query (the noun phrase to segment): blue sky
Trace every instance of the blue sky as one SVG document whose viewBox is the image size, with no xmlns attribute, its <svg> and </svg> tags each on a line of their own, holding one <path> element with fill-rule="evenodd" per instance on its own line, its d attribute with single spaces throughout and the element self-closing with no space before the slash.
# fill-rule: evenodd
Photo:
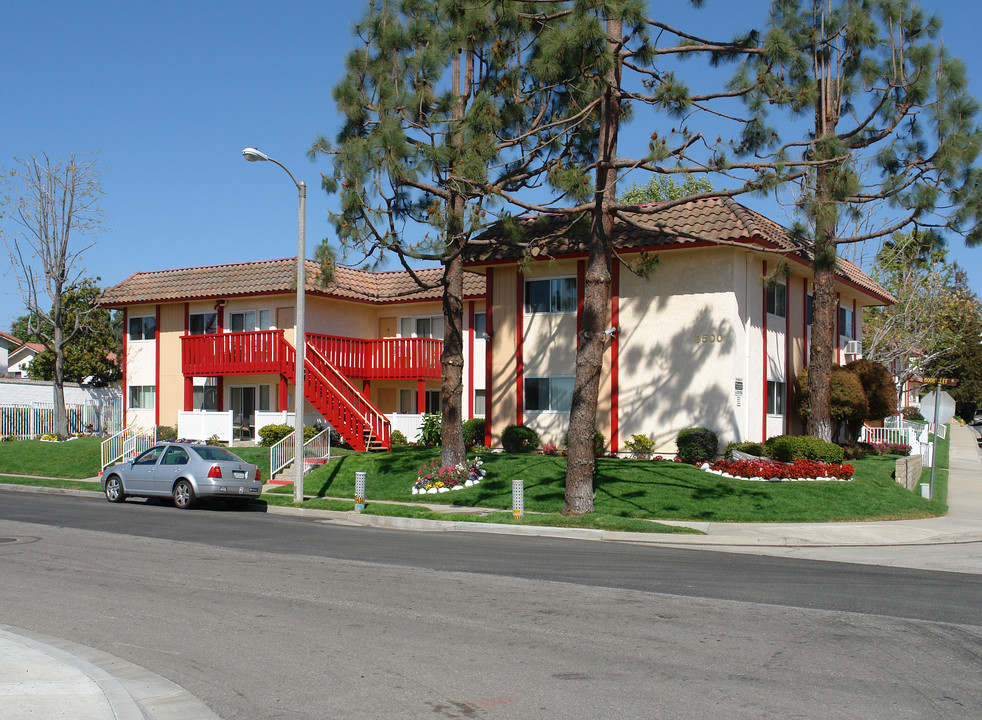
<svg viewBox="0 0 982 720">
<path fill-rule="evenodd" d="M 252 145 L 279 160 L 308 185 L 307 246 L 309 257 L 321 239 L 332 235 L 327 216 L 335 201 L 319 189 L 319 173 L 330 168 L 325 158 L 312 163 L 305 154 L 318 135 L 333 137 L 339 127 L 330 92 L 343 70 L 344 55 L 355 45 L 350 28 L 366 7 L 364 0 L 343 3 L 296 0 L 290 3 L 173 0 L 166 2 L 35 0 L 5 6 L 0 61 L 5 71 L 0 93 L 0 167 L 12 167 L 13 157 L 45 152 L 55 156 L 98 151 L 103 168 L 104 207 L 108 230 L 94 237 L 96 244 L 82 256 L 87 276 L 100 276 L 105 287 L 139 271 L 295 256 L 297 190 L 279 167 L 244 161 L 241 148 Z M 683 26 L 725 36 L 763 20 L 766 1 L 706 0 L 702 11 L 690 11 L 684 3 L 651 2 L 652 14 Z M 934 0 L 930 7 L 945 19 L 944 41 L 951 52 L 967 61 L 975 95 L 982 98 L 982 59 L 976 30 L 980 13 L 972 3 Z M 0 264 L 0 331 L 25 310 L 7 262 Z M 960 237 L 951 239 L 952 255 L 969 273 L 973 290 L 982 295 L 982 249 L 966 250 Z M 781 222 L 788 222 L 777 207 L 765 200 L 747 197 L 741 201 Z M 637 120 L 628 130 L 645 139 L 652 129 Z"/>
</svg>

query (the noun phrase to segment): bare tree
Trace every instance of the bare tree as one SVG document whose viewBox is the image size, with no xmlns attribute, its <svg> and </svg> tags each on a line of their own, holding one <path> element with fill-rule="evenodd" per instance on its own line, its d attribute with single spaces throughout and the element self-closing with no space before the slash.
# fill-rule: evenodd
<svg viewBox="0 0 982 720">
<path fill-rule="evenodd" d="M 77 312 L 68 321 L 62 304 L 66 293 L 75 290 L 85 271 L 79 257 L 95 243 L 87 238 L 104 225 L 104 218 L 99 202 L 102 192 L 100 171 L 95 159 L 81 160 L 73 152 L 66 161 L 51 158 L 45 153 L 23 159 L 15 158 L 18 167 L 5 176 L 5 199 L 0 230 L 16 276 L 21 296 L 30 317 L 30 330 L 54 353 L 53 396 L 56 434 L 66 435 L 68 431 L 64 395 L 65 346 L 84 328 L 89 312 Z M 84 239 L 79 246 L 73 246 L 77 235 Z M 5 224 L 8 220 L 14 229 L 9 232 Z"/>
</svg>

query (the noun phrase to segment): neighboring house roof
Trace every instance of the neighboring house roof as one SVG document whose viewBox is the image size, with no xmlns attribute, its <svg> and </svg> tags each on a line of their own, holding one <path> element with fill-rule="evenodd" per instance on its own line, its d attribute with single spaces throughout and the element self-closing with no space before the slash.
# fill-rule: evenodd
<svg viewBox="0 0 982 720">
<path fill-rule="evenodd" d="M 7 333 L 0 331 L 0 342 L 4 342 L 9 349 L 15 348 L 21 345 L 22 341 L 15 337 Z"/>
<path fill-rule="evenodd" d="M 273 260 L 135 273 L 120 283 L 105 290 L 97 301 L 103 307 L 120 307 L 135 304 L 295 292 L 296 258 Z M 326 288 L 320 287 L 320 269 L 318 263 L 307 259 L 307 294 L 377 303 L 389 303 L 439 299 L 443 296 L 441 287 L 421 290 L 407 271 L 372 272 L 340 266 L 336 267 L 334 281 Z M 484 276 L 467 272 L 464 279 L 464 297 L 483 297 L 485 290 Z M 413 271 L 426 283 L 437 283 L 443 271 L 438 267 Z"/>
<path fill-rule="evenodd" d="M 693 201 L 653 211 L 659 204 L 648 205 L 639 211 L 619 210 L 631 222 L 615 216 L 613 228 L 613 243 L 615 250 L 652 250 L 683 245 L 701 246 L 711 244 L 734 245 L 755 245 L 761 248 L 780 251 L 782 255 L 809 264 L 811 258 L 805 243 L 779 224 L 725 196 Z M 511 233 L 504 223 L 496 224 L 464 249 L 465 263 L 474 264 L 520 259 L 527 251 L 532 257 L 586 254 L 590 240 L 590 221 L 588 213 L 578 218 L 558 214 L 516 218 L 522 233 L 514 233 L 521 241 L 507 239 Z M 839 275 L 866 292 L 886 302 L 893 302 L 894 298 L 855 264 L 839 258 Z"/>
</svg>

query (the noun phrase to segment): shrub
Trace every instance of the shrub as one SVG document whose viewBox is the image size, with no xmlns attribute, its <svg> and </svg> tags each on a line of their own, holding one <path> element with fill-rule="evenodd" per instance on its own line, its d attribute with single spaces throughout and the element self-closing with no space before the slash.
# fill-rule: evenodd
<svg viewBox="0 0 982 720">
<path fill-rule="evenodd" d="M 853 445 L 847 445 L 843 447 L 844 455 L 844 460 L 858 460 L 868 456 L 876 456 L 882 453 L 877 445 L 866 443 L 857 443 Z"/>
<path fill-rule="evenodd" d="M 511 424 L 504 428 L 501 435 L 501 441 L 505 452 L 514 453 L 531 453 L 538 449 L 541 443 L 539 436 L 533 429 L 522 425 Z"/>
<path fill-rule="evenodd" d="M 648 458 L 653 454 L 654 448 L 654 442 L 649 436 L 642 434 L 633 434 L 630 439 L 624 443 L 626 449 L 630 452 L 632 457 L 639 458 Z"/>
<path fill-rule="evenodd" d="M 708 428 L 696 427 L 681 430 L 676 437 L 677 453 L 678 458 L 684 462 L 694 463 L 714 460 L 718 454 L 719 442 L 716 433 Z"/>
<path fill-rule="evenodd" d="M 485 418 L 473 418 L 463 423 L 463 436 L 465 447 L 472 447 L 478 445 L 483 445 L 485 434 Z"/>
<path fill-rule="evenodd" d="M 724 451 L 724 458 L 731 459 L 734 450 L 761 458 L 765 454 L 763 444 L 752 442 L 731 442 L 726 447 Z"/>
<path fill-rule="evenodd" d="M 908 420 L 915 421 L 924 422 L 925 420 L 924 416 L 920 413 L 919 408 L 912 406 L 902 408 L 901 413 L 904 418 Z"/>
<path fill-rule="evenodd" d="M 602 457 L 607 444 L 607 440 L 603 433 L 595 429 L 593 441 L 593 449 L 595 457 Z M 568 431 L 563 440 L 563 446 L 568 449 Z"/>
<path fill-rule="evenodd" d="M 289 435 L 294 431 L 292 426 L 285 424 L 270 424 L 259 428 L 258 433 L 260 440 L 260 445 L 266 447 L 270 447 Z"/>
<path fill-rule="evenodd" d="M 177 432 L 176 428 L 168 426 L 158 426 L 156 430 L 156 436 L 158 441 L 169 441 L 177 439 Z"/>
<path fill-rule="evenodd" d="M 393 430 L 390 435 L 390 442 L 392 446 L 404 446 L 408 445 L 408 441 L 406 437 L 402 432 L 398 430 Z"/>
<path fill-rule="evenodd" d="M 841 447 L 813 436 L 797 436 L 783 435 L 770 438 L 764 443 L 764 450 L 767 457 L 784 462 L 793 462 L 800 459 L 806 459 L 826 463 L 839 463 L 843 461 L 844 453 Z"/>
<path fill-rule="evenodd" d="M 868 413 L 865 419 L 874 420 L 880 420 L 896 412 L 897 402 L 896 390 L 892 377 L 886 367 L 881 363 L 866 359 L 861 359 L 845 364 L 844 368 L 857 376 L 866 395 L 868 402 Z"/>
<path fill-rule="evenodd" d="M 550 456 L 555 456 L 559 455 L 559 450 L 557 446 L 553 443 L 546 443 L 543 447 L 542 451 L 543 455 Z"/>
<path fill-rule="evenodd" d="M 440 445 L 442 440 L 442 419 L 440 415 L 434 414 L 424 414 L 422 423 L 417 438 L 418 443 L 425 446 L 433 446 Z"/>
<path fill-rule="evenodd" d="M 833 366 L 831 380 L 831 420 L 836 421 L 856 421 L 860 422 L 866 419 L 869 413 L 869 403 L 859 378 L 853 373 L 840 366 Z M 799 389 L 798 397 L 799 413 L 803 419 L 807 419 L 810 413 L 808 385 L 808 368 L 804 368 L 799 374 L 797 378 Z"/>
</svg>

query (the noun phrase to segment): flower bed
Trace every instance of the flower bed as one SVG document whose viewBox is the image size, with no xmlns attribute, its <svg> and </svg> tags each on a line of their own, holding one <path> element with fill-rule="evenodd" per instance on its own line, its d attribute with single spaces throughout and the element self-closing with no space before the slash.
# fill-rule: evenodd
<svg viewBox="0 0 982 720">
<path fill-rule="evenodd" d="M 418 478 L 411 490 L 412 494 L 433 494 L 454 490 L 458 490 L 478 484 L 485 475 L 485 470 L 482 469 L 483 461 L 478 457 L 473 460 L 469 466 L 462 463 L 456 466 L 441 466 L 436 462 L 421 467 L 418 472 Z"/>
<path fill-rule="evenodd" d="M 854 467 L 849 464 L 833 464 L 803 459 L 788 463 L 762 459 L 758 460 L 740 460 L 736 461 L 718 460 L 711 465 L 703 464 L 702 469 L 727 477 L 755 480 L 771 481 L 790 480 L 851 480 L 854 473 Z"/>
</svg>

